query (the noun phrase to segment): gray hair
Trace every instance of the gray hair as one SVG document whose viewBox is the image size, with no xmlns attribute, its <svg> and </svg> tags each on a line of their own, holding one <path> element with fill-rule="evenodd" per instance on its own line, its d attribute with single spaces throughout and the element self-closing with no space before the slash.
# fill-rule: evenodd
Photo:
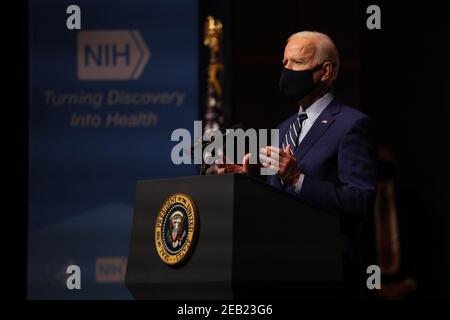
<svg viewBox="0 0 450 320">
<path fill-rule="evenodd" d="M 339 69 L 340 63 L 339 54 L 335 45 L 331 38 L 327 35 L 323 33 L 315 31 L 303 31 L 292 34 L 288 39 L 287 42 L 293 39 L 298 38 L 313 38 L 317 40 L 316 50 L 315 57 L 315 62 L 319 64 L 329 60 L 337 65 L 333 69 L 332 80 L 334 81 L 337 77 Z"/>
</svg>

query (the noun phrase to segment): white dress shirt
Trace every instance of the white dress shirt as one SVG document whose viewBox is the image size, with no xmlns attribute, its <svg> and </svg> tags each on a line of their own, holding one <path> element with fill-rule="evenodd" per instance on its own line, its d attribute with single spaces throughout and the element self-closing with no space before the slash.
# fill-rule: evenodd
<svg viewBox="0 0 450 320">
<path fill-rule="evenodd" d="M 300 131 L 297 147 L 301 148 L 300 144 L 303 139 L 311 128 L 316 120 L 322 112 L 333 99 L 334 98 L 333 93 L 329 92 L 317 100 L 310 106 L 305 110 L 306 114 L 307 114 L 308 118 L 303 121 L 301 132 Z M 298 181 L 295 185 L 295 192 L 298 193 L 300 192 L 303 182 L 305 174 L 301 173 Z M 300 113 L 304 111 L 300 105 L 299 112 Z"/>
</svg>

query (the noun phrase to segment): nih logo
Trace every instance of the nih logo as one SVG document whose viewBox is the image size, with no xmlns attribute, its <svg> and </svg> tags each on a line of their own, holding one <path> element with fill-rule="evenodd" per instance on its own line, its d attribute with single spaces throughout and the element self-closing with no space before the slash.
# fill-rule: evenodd
<svg viewBox="0 0 450 320">
<path fill-rule="evenodd" d="M 95 281 L 98 283 L 119 283 L 124 282 L 126 273 L 127 257 L 96 257 L 96 268 Z"/>
<path fill-rule="evenodd" d="M 78 75 L 78 80 L 135 80 L 140 77 L 151 55 L 149 50 L 144 40 L 139 31 L 135 30 L 119 30 L 117 31 L 79 31 L 77 34 L 77 53 Z"/>
</svg>

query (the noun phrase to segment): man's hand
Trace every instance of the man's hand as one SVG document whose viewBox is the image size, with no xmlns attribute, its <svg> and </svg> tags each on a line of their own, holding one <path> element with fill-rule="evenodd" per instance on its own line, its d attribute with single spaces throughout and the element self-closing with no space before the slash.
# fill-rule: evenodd
<svg viewBox="0 0 450 320">
<path fill-rule="evenodd" d="M 250 162 L 251 155 L 252 154 L 248 153 L 243 157 L 242 166 L 234 164 L 230 164 L 226 163 L 226 159 L 224 156 L 223 160 L 223 164 L 220 164 L 218 159 L 215 161 L 217 168 L 217 174 L 234 173 L 243 173 L 248 174 L 250 171 L 250 166 L 249 162 Z"/>
<path fill-rule="evenodd" d="M 297 161 L 291 150 L 290 144 L 288 144 L 286 148 L 282 149 L 273 146 L 269 146 L 265 148 L 260 148 L 260 159 L 264 167 L 277 171 L 278 174 L 283 183 L 289 186 L 294 186 L 298 182 L 300 175 L 300 171 L 298 168 Z M 274 160 L 278 158 L 278 161 Z"/>
</svg>

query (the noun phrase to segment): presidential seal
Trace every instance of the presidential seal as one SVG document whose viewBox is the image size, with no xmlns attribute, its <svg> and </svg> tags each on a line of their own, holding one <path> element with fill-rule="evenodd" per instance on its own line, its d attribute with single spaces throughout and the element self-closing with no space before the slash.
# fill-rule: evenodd
<svg viewBox="0 0 450 320">
<path fill-rule="evenodd" d="M 155 243 L 158 254 L 162 261 L 169 265 L 176 265 L 182 263 L 189 255 L 193 248 L 193 244 L 195 240 L 198 227 L 198 219 L 196 206 L 192 199 L 186 194 L 177 193 L 170 196 L 165 200 L 160 209 L 157 216 L 155 230 Z"/>
</svg>

